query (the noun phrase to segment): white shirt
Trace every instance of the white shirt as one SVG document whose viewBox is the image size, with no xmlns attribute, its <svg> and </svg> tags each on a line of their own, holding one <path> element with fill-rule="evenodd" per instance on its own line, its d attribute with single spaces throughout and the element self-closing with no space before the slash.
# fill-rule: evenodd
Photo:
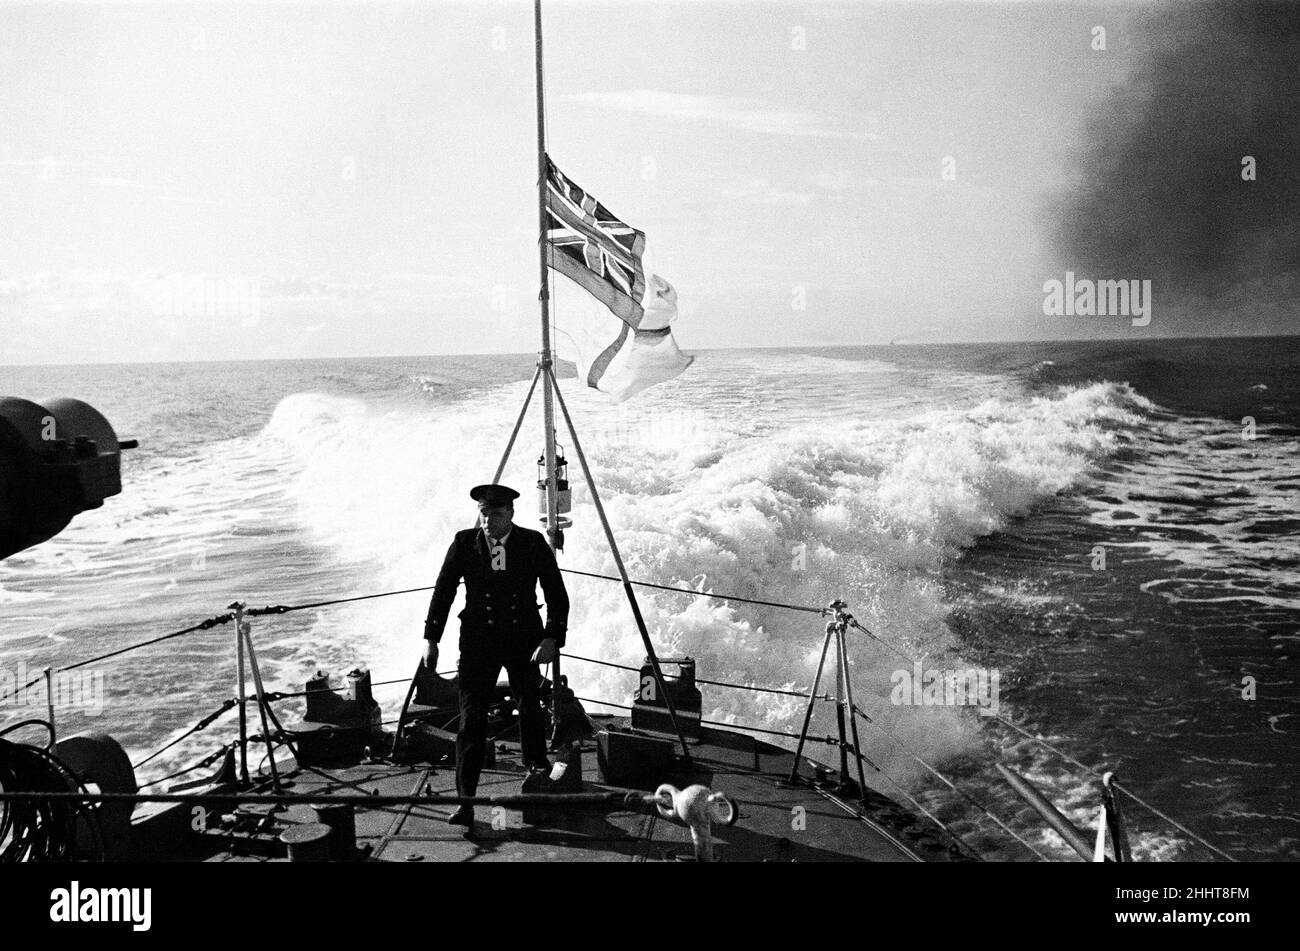
<svg viewBox="0 0 1300 951">
<path fill-rule="evenodd" d="M 492 571 L 506 571 L 506 558 L 505 543 L 514 525 L 512 525 L 500 539 L 494 539 L 484 527 L 483 532 L 489 549 Z"/>
</svg>

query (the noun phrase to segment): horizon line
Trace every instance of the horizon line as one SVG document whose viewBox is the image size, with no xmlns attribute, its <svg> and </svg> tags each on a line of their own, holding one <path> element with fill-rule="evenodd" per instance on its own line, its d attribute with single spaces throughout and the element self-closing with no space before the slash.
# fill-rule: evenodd
<svg viewBox="0 0 1300 951">
<path fill-rule="evenodd" d="M 1274 339 L 1283 340 L 1300 338 L 1300 333 L 1228 333 L 1213 335 L 1186 335 L 1146 336 L 1139 338 L 1108 337 L 1060 338 L 1031 340 L 1023 339 L 995 339 L 912 342 L 779 344 L 767 346 L 698 347 L 683 351 L 689 353 L 747 351 L 828 349 L 841 350 L 874 348 L 1015 345 L 1050 345 L 1088 343 L 1115 343 L 1144 344 L 1153 342 L 1243 339 Z M 144 360 L 82 361 L 66 363 L 46 362 L 16 364 L 0 363 L 0 369 L 73 367 L 199 365 L 241 363 L 432 359 L 454 357 L 498 357 L 535 356 L 537 351 L 525 351 L 424 353 L 296 357 L 258 357 L 179 360 Z M 573 365 L 571 361 L 556 357 L 555 362 Z"/>
</svg>

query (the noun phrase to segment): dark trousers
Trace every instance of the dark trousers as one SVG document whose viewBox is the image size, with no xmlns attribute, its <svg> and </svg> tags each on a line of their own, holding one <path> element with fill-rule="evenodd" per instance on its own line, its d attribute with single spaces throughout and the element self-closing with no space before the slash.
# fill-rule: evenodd
<svg viewBox="0 0 1300 951">
<path fill-rule="evenodd" d="M 471 796 L 476 793 L 488 741 L 487 726 L 497 680 L 502 666 L 506 669 L 512 695 L 518 707 L 523 758 L 526 765 L 540 765 L 546 762 L 546 742 L 543 716 L 539 701 L 540 679 L 538 665 L 530 662 L 532 647 L 508 649 L 470 645 L 463 642 L 458 666 L 460 723 L 456 743 L 456 782 L 458 795 Z"/>
</svg>

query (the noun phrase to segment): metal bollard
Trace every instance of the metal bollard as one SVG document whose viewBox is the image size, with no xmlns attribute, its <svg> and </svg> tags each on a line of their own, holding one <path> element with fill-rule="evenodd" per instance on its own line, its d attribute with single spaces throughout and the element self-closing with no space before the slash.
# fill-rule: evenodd
<svg viewBox="0 0 1300 951">
<path fill-rule="evenodd" d="M 289 862 L 324 862 L 330 860 L 329 842 L 332 832 L 329 826 L 319 823 L 304 823 L 288 829 L 280 835 L 280 841 L 287 846 Z"/>
<path fill-rule="evenodd" d="M 352 803 L 313 804 L 312 809 L 316 813 L 319 822 L 331 830 L 328 842 L 329 853 L 332 859 L 338 861 L 348 861 L 356 856 L 356 834 L 355 811 Z"/>
</svg>

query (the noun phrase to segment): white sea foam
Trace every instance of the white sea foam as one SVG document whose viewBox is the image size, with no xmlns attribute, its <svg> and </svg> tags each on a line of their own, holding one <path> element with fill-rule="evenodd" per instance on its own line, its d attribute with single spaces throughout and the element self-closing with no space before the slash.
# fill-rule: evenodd
<svg viewBox="0 0 1300 951">
<path fill-rule="evenodd" d="M 1147 589 L 1175 601 L 1230 597 L 1281 606 L 1286 595 L 1257 584 L 1286 578 L 1275 563 L 1289 554 L 1277 522 L 1294 514 L 1292 450 L 1263 426 L 1252 444 L 1212 420 L 1190 422 L 1162 412 L 1121 384 L 1093 384 L 1031 398 L 1013 378 L 931 368 L 919 371 L 812 356 L 706 352 L 699 369 L 616 407 L 562 380 L 632 576 L 659 583 L 817 606 L 838 595 L 875 632 L 940 668 L 967 664 L 947 623 L 941 569 L 965 548 L 1083 480 L 1098 523 L 1137 525 L 1141 535 L 1108 543 L 1172 562 Z M 63 641 L 55 659 L 73 660 L 216 614 L 236 596 L 260 603 L 295 602 L 431 584 L 451 533 L 474 519 L 466 489 L 491 477 L 527 384 L 481 385 L 468 397 L 462 384 L 414 374 L 384 396 L 384 373 L 377 382 L 318 376 L 305 383 L 364 397 L 302 392 L 285 399 L 256 436 L 187 443 L 183 454 L 128 457 L 124 494 L 79 517 L 57 539 L 0 563 L 0 604 L 8 608 L 0 649 L 24 653 Z M 696 656 L 702 677 L 806 690 L 823 636 L 819 617 L 643 589 L 642 606 L 659 650 Z M 340 675 L 353 660 L 367 660 L 378 679 L 407 676 L 415 659 L 427 593 L 255 620 L 254 633 L 269 688 L 294 688 L 320 664 Z M 116 712 L 112 725 L 135 757 L 148 754 L 228 688 L 233 671 L 226 628 L 139 655 L 120 683 L 139 692 Z M 894 707 L 887 702 L 891 672 L 908 662 L 863 637 L 851 636 L 858 704 L 932 762 L 970 773 L 974 794 L 983 797 L 985 755 L 946 761 L 978 735 L 997 744 L 995 725 L 939 707 Z M 572 652 L 637 665 L 642 651 L 621 588 L 608 582 L 568 576 L 574 606 Z M 706 717 L 775 729 L 796 729 L 803 709 L 799 699 L 707 688 Z M 575 512 L 563 566 L 614 573 L 571 445 L 560 428 L 575 488 Z M 539 407 L 535 404 L 504 479 L 525 491 L 516 521 L 531 526 Z M 627 703 L 633 675 L 572 661 L 565 666 L 580 694 Z M 1035 777 L 1082 822 L 1095 812 L 1094 790 L 1057 762 Z M 1052 592 L 999 575 L 985 592 L 1032 609 Z M 189 763 L 208 749 L 202 734 L 150 763 L 153 776 Z M 864 738 L 873 757 L 898 780 L 909 775 L 910 761 L 889 759 L 892 742 L 869 727 Z M 1241 552 L 1233 580 L 1200 580 L 1177 565 L 1227 571 Z M 389 716 L 404 695 L 400 684 L 376 689 Z M 1147 855 L 1177 848 L 1177 841 L 1143 837 L 1137 849 Z M 1065 747 L 1093 763 L 1067 725 L 1058 724 Z M 1014 763 L 1034 760 L 1038 750 L 996 747 Z M 1171 525 L 1201 531 L 1203 540 L 1163 531 Z M 445 667 L 455 662 L 455 634 L 444 644 Z M 813 734 L 833 732 L 834 724 L 818 715 Z M 953 806 L 942 789 L 924 801 Z M 1003 697 L 1003 713 L 1017 719 L 1014 701 Z M 1208 448 L 1222 464 L 1206 469 Z"/>
<path fill-rule="evenodd" d="M 1101 487 L 1086 500 L 1093 523 L 1128 530 L 1131 540 L 1110 542 L 1110 547 L 1134 551 L 1188 570 L 1175 578 L 1153 578 L 1141 587 L 1174 602 L 1240 601 L 1284 608 L 1300 607 L 1300 564 L 1296 558 L 1294 537 L 1300 521 L 1300 502 L 1291 485 L 1295 476 L 1295 442 L 1262 428 L 1254 439 L 1244 439 L 1237 428 L 1218 419 L 1190 417 L 1159 421 L 1154 427 L 1161 451 L 1125 462 L 1102 480 Z"/>
<path fill-rule="evenodd" d="M 626 431 L 601 427 L 607 404 L 570 386 L 568 399 L 582 432 L 596 433 L 585 448 L 631 574 L 641 580 L 816 607 L 842 596 L 865 624 L 913 656 L 954 653 L 935 574 L 945 559 L 1079 480 L 1094 462 L 1112 453 L 1138 418 L 1143 401 L 1122 385 L 1096 384 L 1048 398 L 993 398 L 969 406 L 794 430 L 774 421 L 762 436 L 746 431 L 752 414 L 705 404 L 654 402 Z M 353 399 L 303 394 L 282 401 L 262 437 L 288 449 L 292 473 L 287 486 L 302 527 L 346 564 L 350 590 L 367 591 L 431 584 L 452 532 L 474 522 L 466 490 L 490 477 L 525 384 L 520 383 L 450 406 L 387 410 Z M 659 651 L 696 657 L 704 678 L 806 689 L 815 669 L 822 628 L 817 618 L 778 609 L 643 591 L 642 606 Z M 936 754 L 960 749 L 971 726 L 951 710 L 889 706 L 889 674 L 901 660 L 856 637 L 852 648 L 860 703 L 909 741 Z M 570 575 L 573 609 L 569 647 L 574 653 L 635 665 L 644 654 L 619 586 Z M 365 613 L 347 612 L 348 634 L 380 673 L 406 670 L 417 648 L 427 599 L 415 596 L 370 602 Z M 571 450 L 575 527 L 569 531 L 561 566 L 608 574 L 615 570 Z M 797 726 L 798 700 L 714 689 L 708 691 L 705 716 L 775 728 Z M 574 661 L 566 668 L 579 694 L 627 703 L 633 683 L 628 674 Z M 520 444 L 502 480 L 524 490 L 515 521 L 534 526 L 535 445 Z M 301 639 L 304 657 L 322 640 L 342 636 L 333 615 L 322 615 L 317 628 Z M 635 440 L 659 415 L 677 439 Z"/>
</svg>

